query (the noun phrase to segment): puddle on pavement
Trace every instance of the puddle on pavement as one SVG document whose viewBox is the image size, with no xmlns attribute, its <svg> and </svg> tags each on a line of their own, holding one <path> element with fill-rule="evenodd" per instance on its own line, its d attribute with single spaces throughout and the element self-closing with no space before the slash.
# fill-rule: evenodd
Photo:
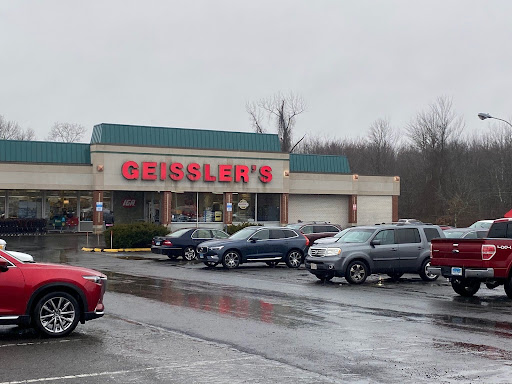
<svg viewBox="0 0 512 384">
<path fill-rule="evenodd" d="M 108 280 L 108 291 L 133 295 L 159 301 L 171 305 L 218 313 L 239 318 L 255 320 L 290 327 L 300 327 L 306 324 L 320 324 L 325 318 L 296 307 L 272 303 L 263 299 L 249 297 L 246 291 L 234 290 L 210 284 L 186 283 L 180 281 L 132 276 L 123 274 L 107 272 Z"/>
</svg>

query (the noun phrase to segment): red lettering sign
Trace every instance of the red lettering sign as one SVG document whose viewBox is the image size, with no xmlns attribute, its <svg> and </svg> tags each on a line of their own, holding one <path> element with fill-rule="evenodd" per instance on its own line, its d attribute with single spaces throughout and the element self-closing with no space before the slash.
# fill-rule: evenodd
<svg viewBox="0 0 512 384">
<path fill-rule="evenodd" d="M 126 199 L 122 201 L 122 206 L 126 208 L 130 208 L 135 207 L 136 203 L 136 200 L 134 199 Z"/>
<path fill-rule="evenodd" d="M 159 180 L 163 181 L 168 178 L 174 181 L 178 181 L 182 180 L 186 177 L 189 181 L 198 181 L 202 179 L 205 182 L 223 182 L 248 183 L 251 175 L 257 171 L 258 167 L 254 165 L 249 166 L 243 165 L 219 164 L 216 171 L 210 164 L 189 163 L 186 167 L 181 163 L 172 163 L 168 166 L 166 162 L 152 162 L 146 161 L 139 163 L 132 161 L 125 161 L 122 166 L 122 174 L 125 179 L 130 180 L 146 180 L 150 181 Z M 271 166 L 261 166 L 259 169 L 259 180 L 264 183 L 268 183 L 273 179 Z"/>
</svg>

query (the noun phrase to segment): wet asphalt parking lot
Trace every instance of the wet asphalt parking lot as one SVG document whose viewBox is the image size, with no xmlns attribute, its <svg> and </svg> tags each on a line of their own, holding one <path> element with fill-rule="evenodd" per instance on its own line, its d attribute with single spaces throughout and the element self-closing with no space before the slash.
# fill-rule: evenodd
<svg viewBox="0 0 512 384">
<path fill-rule="evenodd" d="M 209 269 L 198 263 L 171 260 L 149 253 L 93 253 L 80 251 L 87 241 L 83 235 L 50 235 L 39 237 L 5 238 L 8 249 L 30 253 L 39 261 L 71 264 L 94 268 L 107 274 L 110 282 L 105 296 L 106 316 L 78 326 L 73 334 L 62 339 L 43 339 L 30 330 L 11 326 L 0 326 L 0 383 L 357 383 L 512 383 L 512 301 L 507 298 L 501 286 L 492 291 L 483 287 L 474 298 L 462 298 L 455 294 L 445 279 L 426 284 L 416 275 L 406 275 L 397 282 L 374 274 L 363 286 L 350 286 L 342 278 L 323 284 L 303 269 L 290 270 L 284 264 L 271 269 L 264 264 L 246 264 L 237 270 Z M 94 246 L 97 239 L 89 238 L 90 244 Z"/>
</svg>

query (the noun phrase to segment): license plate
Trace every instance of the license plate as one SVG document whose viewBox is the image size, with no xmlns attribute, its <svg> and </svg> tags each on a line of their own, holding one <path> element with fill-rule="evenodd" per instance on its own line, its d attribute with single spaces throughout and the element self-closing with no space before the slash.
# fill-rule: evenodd
<svg viewBox="0 0 512 384">
<path fill-rule="evenodd" d="M 317 264 L 313 263 L 311 263 L 311 269 L 317 269 Z"/>
<path fill-rule="evenodd" d="M 199 254 L 199 259 L 204 259 L 205 257 L 205 255 L 203 254 Z"/>
<path fill-rule="evenodd" d="M 462 276 L 462 268 L 458 267 L 452 267 L 451 270 L 451 274 L 455 276 Z"/>
<path fill-rule="evenodd" d="M 155 241 L 155 245 L 159 246 L 161 244 L 158 240 L 156 243 Z"/>
</svg>

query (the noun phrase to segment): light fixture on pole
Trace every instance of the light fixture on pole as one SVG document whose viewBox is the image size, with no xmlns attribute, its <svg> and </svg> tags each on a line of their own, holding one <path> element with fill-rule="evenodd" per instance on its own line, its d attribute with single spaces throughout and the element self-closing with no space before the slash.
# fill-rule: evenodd
<svg viewBox="0 0 512 384">
<path fill-rule="evenodd" d="M 507 124 L 512 127 L 512 124 L 506 120 L 489 115 L 491 114 L 485 113 L 478 113 L 478 117 L 482 120 L 489 119 L 495 119 L 506 123 Z"/>
</svg>

